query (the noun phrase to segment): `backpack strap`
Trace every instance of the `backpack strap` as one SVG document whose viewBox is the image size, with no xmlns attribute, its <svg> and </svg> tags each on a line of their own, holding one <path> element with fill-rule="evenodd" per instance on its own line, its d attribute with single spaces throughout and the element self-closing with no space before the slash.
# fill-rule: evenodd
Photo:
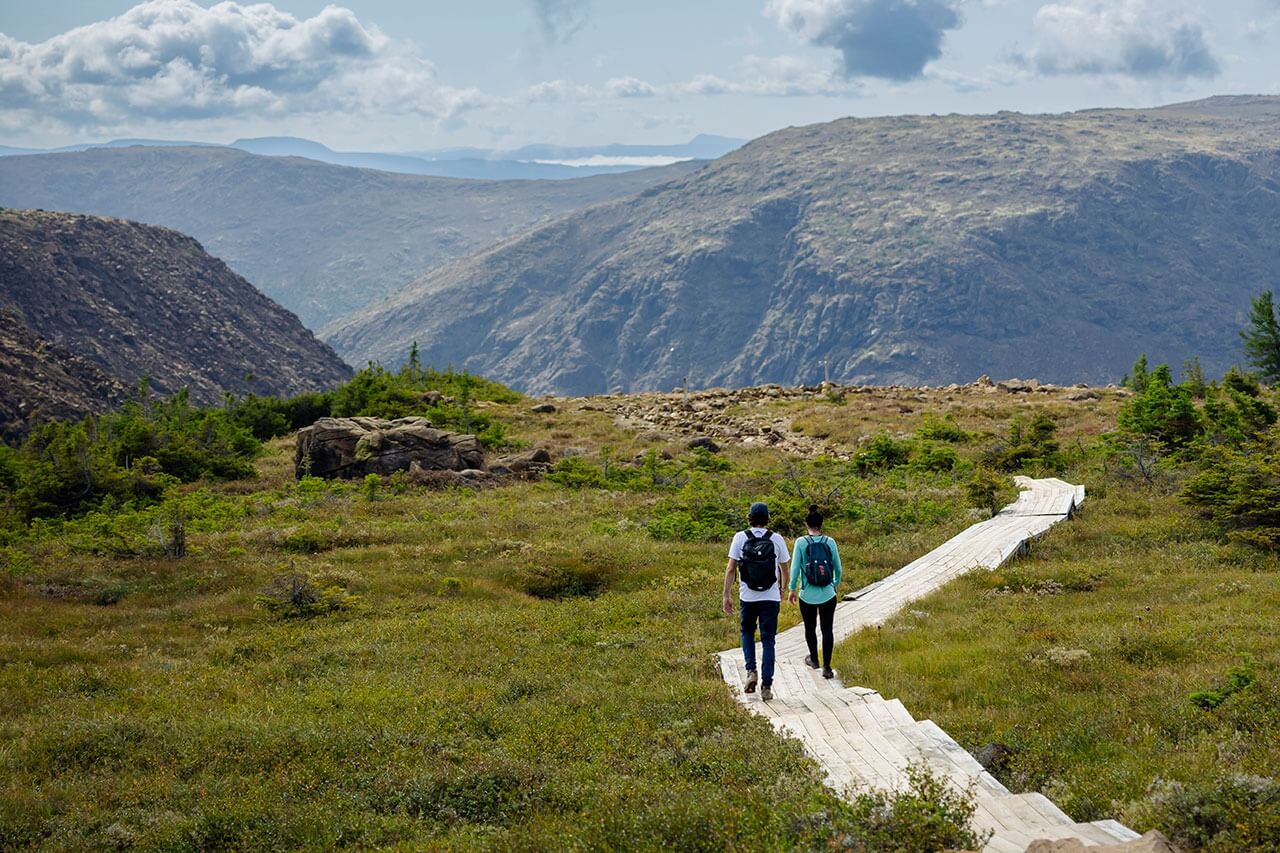
<svg viewBox="0 0 1280 853">
<path fill-rule="evenodd" d="M 752 532 L 750 528 L 743 531 L 748 541 L 753 541 L 761 537 L 756 537 Z"/>
</svg>

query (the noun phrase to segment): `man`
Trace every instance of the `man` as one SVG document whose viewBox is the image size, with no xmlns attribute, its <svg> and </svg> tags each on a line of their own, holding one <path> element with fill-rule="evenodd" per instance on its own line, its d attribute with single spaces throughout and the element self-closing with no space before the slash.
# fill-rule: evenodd
<svg viewBox="0 0 1280 853">
<path fill-rule="evenodd" d="M 745 693 L 754 693 L 759 679 L 761 699 L 771 701 L 775 658 L 774 651 L 782 589 L 788 585 L 789 554 L 784 538 L 768 529 L 769 511 L 766 504 L 758 502 L 751 505 L 748 518 L 749 528 L 734 535 L 729 551 L 723 593 L 723 607 L 726 614 L 733 615 L 732 590 L 733 579 L 738 578 L 740 607 L 741 640 L 747 674 Z M 757 677 L 755 638 L 757 624 L 762 647 L 761 672 Z"/>
</svg>

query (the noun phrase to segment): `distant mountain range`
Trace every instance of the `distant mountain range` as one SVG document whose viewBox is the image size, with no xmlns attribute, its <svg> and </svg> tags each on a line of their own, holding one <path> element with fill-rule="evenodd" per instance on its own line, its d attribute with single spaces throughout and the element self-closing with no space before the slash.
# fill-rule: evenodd
<svg viewBox="0 0 1280 853">
<path fill-rule="evenodd" d="M 154 390 L 165 395 L 187 387 L 194 402 L 210 405 L 221 403 L 224 392 L 287 395 L 330 388 L 352 375 L 349 367 L 295 318 L 202 249 L 195 240 L 173 231 L 119 220 L 48 212 L 0 209 L 0 364 L 5 367 L 0 387 L 0 434 L 10 438 L 43 417 L 70 417 L 110 408 L 145 376 Z"/>
<path fill-rule="evenodd" d="M 326 338 L 354 364 L 373 358 L 395 365 L 416 339 L 425 361 L 474 369 L 529 391 L 571 393 L 671 388 L 687 377 L 693 386 L 821 381 L 944 383 L 970 380 L 982 373 L 1064 382 L 1116 380 L 1139 352 L 1175 365 L 1195 354 L 1215 373 L 1240 358 L 1238 335 L 1252 295 L 1280 285 L 1280 97 L 1228 97 L 1149 110 L 1094 110 L 1062 115 L 999 115 L 848 119 L 772 133 L 678 180 L 567 216 L 431 272 L 383 302 L 326 328 Z"/>
<path fill-rule="evenodd" d="M 701 168 L 701 162 L 689 161 L 664 167 L 561 181 L 477 181 L 397 174 L 338 166 L 294 157 L 266 157 L 227 147 L 166 145 L 130 146 L 121 144 L 77 152 L 0 157 L 0 205 L 106 215 L 174 228 L 190 235 L 314 329 L 366 306 L 433 268 L 490 245 L 528 227 L 604 201 L 632 195 Z"/>
<path fill-rule="evenodd" d="M 611 145 L 588 147 L 532 145 L 512 150 L 462 148 L 407 152 L 337 152 L 316 141 L 292 137 L 242 138 L 225 146 L 213 143 L 165 140 L 126 139 L 66 146 L 53 149 L 18 148 L 0 145 L 0 156 L 79 152 L 103 148 L 150 147 L 227 147 L 265 156 L 301 157 L 325 163 L 406 174 L 485 180 L 559 180 L 617 173 L 693 159 L 714 159 L 740 147 L 746 140 L 700 134 L 688 143 L 675 145 Z"/>
</svg>

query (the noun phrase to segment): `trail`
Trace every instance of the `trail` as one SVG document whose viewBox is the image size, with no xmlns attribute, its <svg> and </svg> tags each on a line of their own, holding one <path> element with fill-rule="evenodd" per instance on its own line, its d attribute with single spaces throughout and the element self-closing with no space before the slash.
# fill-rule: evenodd
<svg viewBox="0 0 1280 853">
<path fill-rule="evenodd" d="M 859 786 L 886 789 L 905 789 L 908 763 L 922 764 L 962 789 L 972 784 L 976 797 L 974 829 L 993 833 L 984 850 L 993 853 L 1021 853 L 1033 840 L 1077 838 L 1087 845 L 1119 843 L 1137 838 L 1138 834 L 1113 820 L 1077 823 L 1040 793 L 1013 794 L 931 720 L 916 721 L 898 699 L 887 700 L 872 688 L 844 686 L 838 678 L 827 680 L 802 662 L 808 651 L 800 624 L 777 635 L 774 698 L 767 703 L 742 691 L 746 676 L 740 648 L 720 653 L 721 670 L 736 699 L 753 712 L 767 717 L 779 732 L 798 739 L 826 771 L 828 784 L 840 792 Z M 863 628 L 882 623 L 911 602 L 926 595 L 960 575 L 982 567 L 993 569 L 1003 564 L 1058 522 L 1069 518 L 1084 500 L 1084 488 L 1058 480 L 1018 477 L 1021 497 L 994 517 L 969 528 L 946 543 L 879 582 L 844 597 L 836 609 L 834 624 L 836 642 Z"/>
</svg>

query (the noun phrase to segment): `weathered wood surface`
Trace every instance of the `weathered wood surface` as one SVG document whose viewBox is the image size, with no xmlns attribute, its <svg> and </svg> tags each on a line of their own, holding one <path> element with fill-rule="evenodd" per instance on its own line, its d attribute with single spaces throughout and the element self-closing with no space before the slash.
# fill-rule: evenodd
<svg viewBox="0 0 1280 853">
<path fill-rule="evenodd" d="M 975 829 L 992 833 L 986 852 L 1023 851 L 1035 840 L 1076 838 L 1088 846 L 1133 839 L 1139 835 L 1113 820 L 1077 824 L 1040 793 L 1012 794 L 972 756 L 930 720 L 916 721 L 898 699 L 886 700 L 871 688 L 844 686 L 838 678 L 828 680 L 802 663 L 807 651 L 801 624 L 777 635 L 774 698 L 766 704 L 755 694 L 741 692 L 746 676 L 740 648 L 720 653 L 721 673 L 739 701 L 750 710 L 768 718 L 778 732 L 798 739 L 827 772 L 828 784 L 842 793 L 860 788 L 903 789 L 909 764 L 923 764 L 961 789 L 972 788 L 976 798 Z M 834 628 L 837 641 L 863 628 L 879 625 L 909 604 L 969 571 L 999 567 L 1056 523 L 1069 518 L 1084 501 L 1084 488 L 1055 479 L 1018 478 L 1020 498 L 992 518 L 972 527 L 883 580 L 845 596 L 835 609 Z"/>
</svg>

